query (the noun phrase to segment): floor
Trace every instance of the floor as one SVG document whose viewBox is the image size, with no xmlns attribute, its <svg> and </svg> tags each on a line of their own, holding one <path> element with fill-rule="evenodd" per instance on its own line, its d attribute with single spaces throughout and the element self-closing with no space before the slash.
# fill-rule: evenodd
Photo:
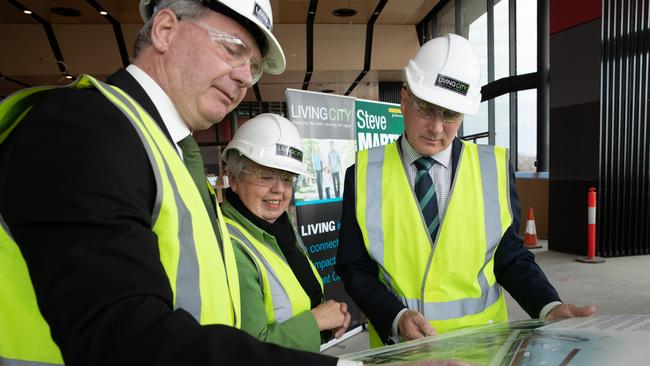
<svg viewBox="0 0 650 366">
<path fill-rule="evenodd" d="M 541 239 L 542 248 L 532 250 L 538 263 L 558 292 L 565 303 L 573 303 L 577 305 L 596 305 L 598 314 L 650 314 L 650 255 L 643 256 L 608 258 L 605 263 L 595 264 L 586 264 L 575 261 L 576 255 L 553 252 L 546 250 L 547 242 Z M 334 356 L 363 350 L 368 348 L 368 334 L 364 331 L 346 339 L 322 352 Z M 528 315 L 524 312 L 510 296 L 506 295 L 509 316 L 510 320 L 529 319 Z"/>
</svg>

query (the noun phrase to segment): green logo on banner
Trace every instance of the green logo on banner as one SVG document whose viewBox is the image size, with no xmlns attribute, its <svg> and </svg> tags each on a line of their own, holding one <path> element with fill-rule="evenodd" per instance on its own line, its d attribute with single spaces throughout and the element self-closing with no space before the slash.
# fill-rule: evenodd
<svg viewBox="0 0 650 366">
<path fill-rule="evenodd" d="M 390 143 L 396 140 L 402 132 L 404 128 L 403 116 L 400 109 L 400 105 L 396 104 L 361 100 L 355 100 L 356 119 L 357 149 L 362 150 Z"/>
</svg>

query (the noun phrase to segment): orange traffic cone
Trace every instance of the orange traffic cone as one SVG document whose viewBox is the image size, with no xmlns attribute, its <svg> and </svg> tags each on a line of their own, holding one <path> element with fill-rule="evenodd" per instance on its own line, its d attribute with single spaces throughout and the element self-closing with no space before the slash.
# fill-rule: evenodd
<svg viewBox="0 0 650 366">
<path fill-rule="evenodd" d="M 524 246 L 529 249 L 541 248 L 542 246 L 538 244 L 536 230 L 533 207 L 528 209 L 528 215 L 525 232 L 524 241 Z"/>
</svg>

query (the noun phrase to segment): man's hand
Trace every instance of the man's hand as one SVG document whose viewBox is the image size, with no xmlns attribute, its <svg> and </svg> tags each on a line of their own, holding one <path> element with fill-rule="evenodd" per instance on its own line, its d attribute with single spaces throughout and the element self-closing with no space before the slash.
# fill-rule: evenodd
<svg viewBox="0 0 650 366">
<path fill-rule="evenodd" d="M 436 334 L 435 330 L 428 321 L 424 318 L 422 314 L 416 311 L 410 309 L 403 313 L 398 322 L 398 329 L 401 336 L 408 340 L 419 339 L 428 336 L 432 336 Z"/>
<path fill-rule="evenodd" d="M 577 317 L 584 317 L 593 315 L 596 311 L 596 307 L 592 305 L 587 306 L 583 307 L 579 307 L 573 304 L 560 304 L 553 308 L 546 316 L 546 320 L 553 320 L 570 318 Z"/>
</svg>

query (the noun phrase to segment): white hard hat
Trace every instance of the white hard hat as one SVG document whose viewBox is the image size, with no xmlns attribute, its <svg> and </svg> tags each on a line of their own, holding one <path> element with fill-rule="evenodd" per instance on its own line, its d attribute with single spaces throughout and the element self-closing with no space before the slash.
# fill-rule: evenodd
<svg viewBox="0 0 650 366">
<path fill-rule="evenodd" d="M 300 136 L 294 124 L 285 118 L 275 114 L 263 113 L 243 123 L 237 130 L 233 138 L 223 151 L 223 156 L 225 160 L 231 150 L 236 150 L 259 165 L 282 170 L 301 175 L 308 175 L 303 161 L 304 155 Z"/>
<path fill-rule="evenodd" d="M 416 97 L 431 103 L 460 113 L 473 115 L 477 113 L 481 104 L 480 67 L 479 60 L 467 39 L 454 34 L 448 34 L 444 36 L 435 38 L 423 44 L 413 59 L 409 61 L 404 69 L 406 82 L 410 90 Z"/>
<path fill-rule="evenodd" d="M 263 71 L 273 74 L 280 74 L 285 70 L 286 64 L 285 56 L 279 43 L 272 33 L 273 19 L 272 9 L 269 0 L 196 0 L 207 7 L 217 11 L 219 8 L 226 9 L 235 13 L 253 24 L 256 30 L 260 31 L 264 38 L 266 45 L 262 55 L 263 59 Z M 156 10 L 156 3 L 161 0 L 141 0 L 139 9 L 142 19 L 146 22 Z M 240 19 L 235 18 L 238 22 L 242 23 Z"/>
</svg>

